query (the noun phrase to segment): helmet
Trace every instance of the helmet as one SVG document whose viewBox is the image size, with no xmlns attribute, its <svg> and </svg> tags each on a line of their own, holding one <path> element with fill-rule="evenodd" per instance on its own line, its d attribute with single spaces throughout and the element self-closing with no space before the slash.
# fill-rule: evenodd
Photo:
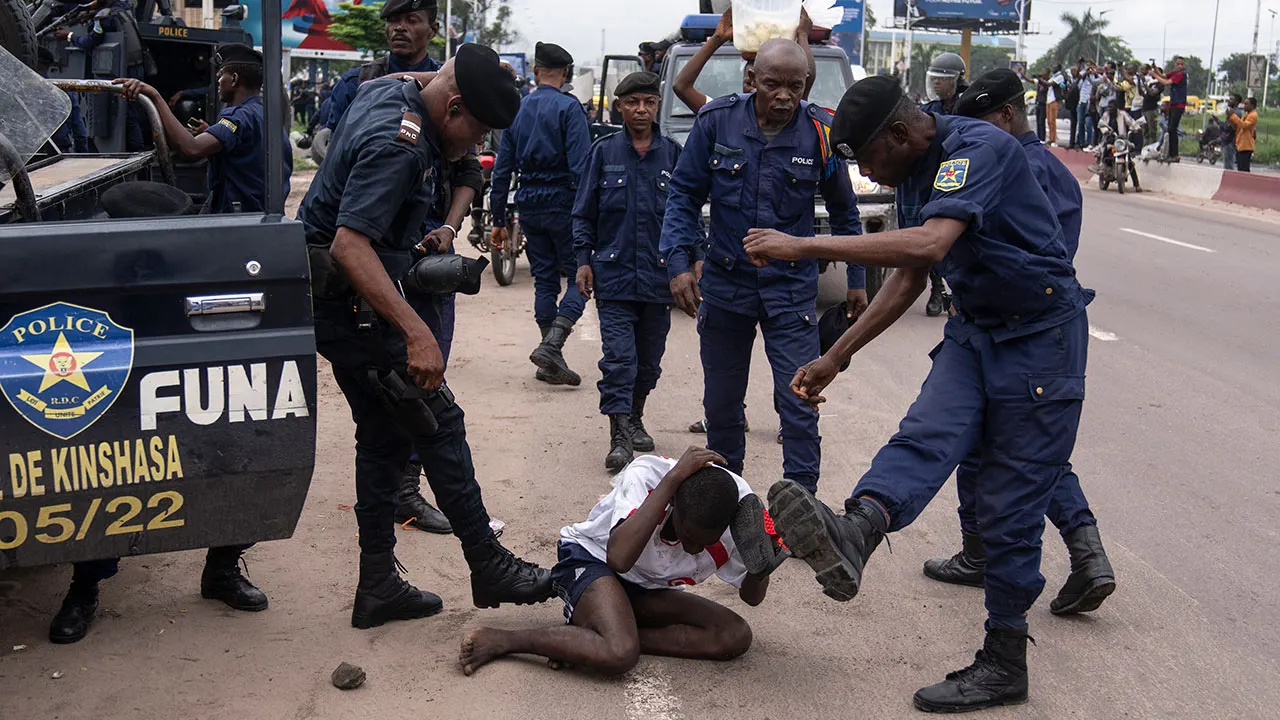
<svg viewBox="0 0 1280 720">
<path fill-rule="evenodd" d="M 929 100 L 947 100 L 959 94 L 959 83 L 964 74 L 966 69 L 964 61 L 958 54 L 951 52 L 944 52 L 936 56 L 930 64 L 926 76 L 926 90 Z"/>
</svg>

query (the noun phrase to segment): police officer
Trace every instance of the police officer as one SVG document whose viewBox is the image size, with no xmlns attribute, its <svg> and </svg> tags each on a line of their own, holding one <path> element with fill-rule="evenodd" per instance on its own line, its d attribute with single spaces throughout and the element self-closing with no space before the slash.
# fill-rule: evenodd
<svg viewBox="0 0 1280 720">
<path fill-rule="evenodd" d="M 535 50 L 535 75 L 539 87 L 524 99 L 514 124 L 502 135 L 491 182 L 492 240 L 500 248 L 508 241 L 506 205 L 513 172 L 519 172 L 519 185 L 516 196 L 520 224 L 527 242 L 526 250 L 535 282 L 534 316 L 544 339 L 529 358 L 539 369 L 534 377 L 548 384 L 578 386 L 582 378 L 568 367 L 562 351 L 576 321 L 581 317 L 585 303 L 573 279 L 577 270 L 573 250 L 572 211 L 575 195 L 590 149 L 590 132 L 587 116 L 578 100 L 562 90 L 570 76 L 573 57 L 558 45 L 539 42 Z M 562 277 L 568 279 L 564 297 L 560 298 Z"/>
<path fill-rule="evenodd" d="M 1063 232 L 1068 259 L 1073 259 L 1078 248 L 1082 217 L 1082 197 L 1079 185 L 1070 172 L 1039 140 L 1027 118 L 1023 87 L 1016 73 L 1006 69 L 998 69 L 983 75 L 961 96 L 954 109 L 957 116 L 975 117 L 991 123 L 1017 138 L 1023 147 L 1033 174 L 1054 209 Z M 1050 606 L 1052 614 L 1065 615 L 1096 610 L 1115 587 L 1114 573 L 1102 545 L 1095 518 L 1080 486 L 1079 478 L 1068 465 L 1050 499 L 1047 515 L 1059 530 L 1068 549 L 1071 561 L 1071 575 Z M 986 555 L 978 529 L 976 501 L 980 455 L 972 451 L 959 466 L 956 477 L 963 544 L 960 552 L 951 557 L 926 561 L 924 571 L 927 576 L 943 582 L 982 587 L 985 579 Z"/>
<path fill-rule="evenodd" d="M 980 454 L 976 500 L 977 525 L 986 551 L 986 640 L 972 665 L 915 694 L 915 704 L 923 710 L 952 712 L 1027 701 L 1026 613 L 1044 587 L 1039 567 L 1043 519 L 1058 481 L 1067 473 L 1083 404 L 1088 325 L 1085 307 L 1093 295 L 1079 285 L 1053 204 L 1045 195 L 1018 140 L 988 122 L 924 113 L 906 98 L 892 77 L 871 77 L 852 85 L 839 105 L 830 138 L 842 156 L 856 159 L 862 174 L 896 189 L 903 216 L 911 221 L 900 230 L 863 237 L 796 239 L 771 230 L 752 231 L 745 244 L 752 259 L 818 257 L 898 267 L 867 311 L 828 353 L 795 374 L 794 392 L 816 405 L 843 362 L 895 322 L 925 289 L 928 268 L 937 263 L 956 294 L 958 311 L 946 324 L 943 342 L 932 352 L 933 368 L 896 434 L 879 452 L 838 515 L 792 481 L 777 482 L 769 493 L 771 514 L 790 551 L 810 564 L 828 596 L 846 601 L 857 595 L 865 563 L 885 533 L 909 526 L 974 447 Z"/>
<path fill-rule="evenodd" d="M 70 113 L 67 119 L 50 138 L 59 151 L 65 153 L 89 153 L 87 130 L 84 123 L 79 102 L 79 93 L 67 92 L 71 103 Z M 37 50 L 37 58 L 36 71 L 43 77 L 47 78 L 50 70 L 57 61 L 52 52 L 45 47 L 41 46 Z"/>
<path fill-rule="evenodd" d="M 392 551 L 395 544 L 394 521 L 400 477 L 412 449 L 420 456 L 430 483 L 470 566 L 473 603 L 479 607 L 544 601 L 552 595 L 549 571 L 514 557 L 492 533 L 467 444 L 463 412 L 444 383 L 444 361 L 436 339 L 422 317 L 421 298 L 405 299 L 400 283 L 412 261 L 411 249 L 422 241 L 421 224 L 439 198 L 432 185 L 439 181 L 439 158 L 456 162 L 492 128 L 507 127 L 518 109 L 518 96 L 492 50 L 468 43 L 427 82 L 386 78 L 369 82 L 352 103 L 298 212 L 312 250 L 314 309 L 318 351 L 330 361 L 336 381 L 348 400 L 356 426 L 356 511 L 361 549 L 360 574 L 352 616 L 353 627 L 369 628 L 391 620 L 425 617 L 442 609 L 440 597 L 411 586 L 400 577 Z"/>
<path fill-rule="evenodd" d="M 921 107 L 923 111 L 943 115 L 952 114 L 957 99 L 967 88 L 965 81 L 966 66 L 963 59 L 957 54 L 952 52 L 942 52 L 935 57 L 928 68 L 926 75 L 926 90 L 929 101 Z M 926 314 L 930 317 L 940 316 L 948 310 L 951 300 L 940 273 L 935 268 L 930 270 L 930 295 L 926 305 Z"/>
<path fill-rule="evenodd" d="M 767 42 L 758 53 L 752 75 L 756 93 L 724 96 L 706 104 L 697 118 L 673 176 L 661 238 L 661 251 L 676 306 L 697 320 L 701 341 L 707 445 L 725 458 L 731 471 L 742 474 L 745 454 L 745 420 L 743 406 L 756 327 L 761 329 L 774 380 L 774 398 L 782 424 L 783 476 L 815 490 L 819 478 L 820 450 L 816 413 L 788 390 L 795 369 L 819 356 L 817 300 L 818 263 L 814 261 L 776 262 L 757 268 L 749 262 L 741 243 L 751 227 L 771 227 L 805 237 L 813 233 L 815 191 L 822 193 L 835 232 L 858 235 L 862 229 L 846 167 L 830 150 L 828 112 L 801 100 L 807 73 L 806 55 L 795 42 L 780 39 Z M 702 206 L 710 198 L 711 217 L 704 269 L 699 283 L 692 269 L 702 221 Z M 850 270 L 850 297 L 866 307 L 865 274 L 861 265 Z"/>
<path fill-rule="evenodd" d="M 619 471 L 633 459 L 633 450 L 648 452 L 654 450 L 654 441 L 643 426 L 643 413 L 648 394 L 657 386 L 670 323 L 671 294 L 658 246 L 671 177 L 680 155 L 680 146 L 655 130 L 661 99 L 660 77 L 647 71 L 627 75 L 614 91 L 624 124 L 624 131 L 602 138 L 592 148 L 574 207 L 574 246 L 578 261 L 577 286 L 584 298 L 596 298 L 604 357 L 600 360 L 600 411 L 610 419 L 610 449 L 605 460 L 607 470 Z"/>
<path fill-rule="evenodd" d="M 129 0 L 97 0 L 93 6 L 96 10 L 85 33 L 76 33 L 66 28 L 58 28 L 54 33 L 55 37 L 68 42 L 89 54 L 104 42 L 107 33 L 118 32 L 123 35 L 126 70 L 128 78 L 143 79 L 146 73 L 146 58 L 133 8 Z M 147 137 L 149 125 L 143 116 L 142 110 L 134 103 L 128 103 L 126 110 L 126 150 L 132 152 L 145 150 L 149 144 Z"/>
<path fill-rule="evenodd" d="M 98 609 L 99 583 L 118 574 L 119 557 L 74 563 L 71 584 L 60 608 L 49 626 L 49 640 L 55 644 L 68 644 L 77 642 L 86 636 Z M 201 578 L 201 594 L 203 598 L 220 600 L 234 609 L 253 612 L 267 609 L 269 602 L 266 595 L 241 574 L 238 564 L 242 555 L 251 545 L 209 548 Z M 125 182 L 111 187 L 102 194 L 100 201 L 109 218 L 174 216 L 185 214 L 191 207 L 190 198 L 182 191 L 166 184 L 149 182 Z"/>
<path fill-rule="evenodd" d="M 211 126 L 200 123 L 202 131 L 194 136 L 178 119 L 155 88 L 137 79 L 118 79 L 113 82 L 124 85 L 124 96 L 129 100 L 145 94 L 156 107 L 166 137 L 172 149 L 182 155 L 195 158 L 209 158 L 207 174 L 209 188 L 208 211 L 212 213 L 248 212 L 262 213 L 266 208 L 266 193 L 264 129 L 267 125 L 261 94 L 263 82 L 263 59 L 261 53 L 246 45 L 231 43 L 219 46 L 214 56 L 219 96 L 223 107 L 218 120 Z M 287 195 L 292 166 L 292 152 L 284 152 L 283 192 Z"/>
</svg>

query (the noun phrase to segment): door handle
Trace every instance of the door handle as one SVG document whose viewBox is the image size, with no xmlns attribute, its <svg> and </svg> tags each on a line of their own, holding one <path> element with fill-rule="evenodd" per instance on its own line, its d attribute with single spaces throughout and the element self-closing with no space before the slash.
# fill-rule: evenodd
<svg viewBox="0 0 1280 720">
<path fill-rule="evenodd" d="M 188 297 L 184 301 L 185 312 L 188 317 L 234 313 L 261 312 L 265 310 L 264 294 L 260 292 Z"/>
</svg>

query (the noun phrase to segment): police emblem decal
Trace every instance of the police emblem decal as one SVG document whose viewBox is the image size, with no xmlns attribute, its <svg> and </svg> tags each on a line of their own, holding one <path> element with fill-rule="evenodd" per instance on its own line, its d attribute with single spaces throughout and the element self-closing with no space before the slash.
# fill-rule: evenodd
<svg viewBox="0 0 1280 720">
<path fill-rule="evenodd" d="M 134 331 L 116 323 L 103 311 L 62 302 L 57 302 L 13 316 L 0 331 L 0 390 L 18 413 L 45 433 L 66 440 L 89 428 L 110 409 L 128 380 L 134 357 Z"/>
<path fill-rule="evenodd" d="M 969 159 L 952 159 L 940 164 L 933 186 L 937 190 L 945 192 L 953 191 L 963 187 L 967 178 Z"/>
</svg>

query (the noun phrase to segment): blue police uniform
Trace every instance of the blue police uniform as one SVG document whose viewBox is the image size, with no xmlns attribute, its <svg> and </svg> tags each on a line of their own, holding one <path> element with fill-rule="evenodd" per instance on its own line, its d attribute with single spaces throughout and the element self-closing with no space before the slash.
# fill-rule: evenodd
<svg viewBox="0 0 1280 720">
<path fill-rule="evenodd" d="M 85 125 L 77 93 L 68 93 L 71 103 L 71 109 L 68 118 L 50 138 L 62 153 L 89 153 L 87 129 Z"/>
<path fill-rule="evenodd" d="M 330 361 L 338 385 L 348 400 L 356 426 L 356 511 L 362 551 L 372 554 L 390 552 L 395 542 L 393 519 L 401 476 L 412 449 L 419 456 L 440 507 L 465 549 L 480 545 L 492 535 L 466 440 L 463 410 L 454 402 L 435 413 L 439 429 L 432 435 L 417 434 L 402 424 L 381 400 L 370 369 L 405 371 L 407 355 L 403 336 L 387 322 L 378 321 L 370 331 L 356 328 L 349 297 L 318 297 L 313 300 L 318 351 Z M 411 250 L 422 238 L 423 220 L 434 210 L 441 152 L 416 83 L 384 79 L 365 83 L 334 133 L 328 153 L 297 213 L 311 245 L 330 246 L 340 226 L 367 235 L 391 279 L 401 278 L 412 262 Z M 413 115 L 420 131 L 400 132 Z M 412 303 L 421 314 L 421 300 Z"/>
<path fill-rule="evenodd" d="M 234 205 L 238 203 L 241 212 L 264 212 L 266 205 L 265 177 L 264 108 L 261 97 L 256 95 L 248 98 L 242 103 L 224 108 L 216 122 L 205 131 L 222 142 L 222 151 L 209 157 L 208 180 L 210 191 L 210 213 L 235 212 Z M 292 152 L 286 152 L 284 158 L 283 189 L 286 197 L 292 168 Z"/>
<path fill-rule="evenodd" d="M 326 103 L 325 116 L 321 121 L 326 127 L 335 130 L 355 98 L 361 83 L 362 65 L 345 71 L 326 99 L 322 96 L 322 103 Z M 407 72 L 436 72 L 442 67 L 441 63 L 428 56 L 418 63 L 411 64 L 403 61 L 395 55 L 390 55 L 386 61 L 386 70 L 383 74 Z"/>
<path fill-rule="evenodd" d="M 73 33 L 70 40 L 74 46 L 90 53 L 105 41 L 106 33 L 119 32 L 125 35 L 126 67 L 126 76 L 140 80 L 145 78 L 144 52 L 133 15 L 133 10 L 129 0 L 116 0 L 112 4 L 96 13 L 84 34 Z M 126 150 L 131 152 L 145 150 L 149 145 L 147 135 L 149 125 L 138 103 L 129 101 L 126 105 Z"/>
<path fill-rule="evenodd" d="M 577 267 L 573 251 L 573 203 L 591 145 L 588 119 L 577 99 L 550 85 L 541 85 L 522 100 L 520 110 L 512 126 L 502 135 L 491 180 L 491 212 L 494 227 L 507 226 L 507 197 L 514 171 L 520 175 L 515 199 L 520 215 L 520 224 L 527 242 L 526 251 L 535 281 L 535 320 L 541 328 L 549 328 L 559 315 L 575 322 L 581 317 L 585 304 L 573 280 Z M 562 278 L 568 278 L 568 290 L 560 297 Z"/>
<path fill-rule="evenodd" d="M 578 266 L 591 266 L 594 278 L 594 292 L 600 323 L 603 356 L 598 365 L 603 376 L 598 385 L 602 415 L 631 414 L 635 397 L 642 401 L 657 385 L 670 324 L 671 295 L 665 265 L 659 253 L 659 239 L 672 176 L 681 152 L 678 143 L 656 133 L 643 157 L 635 149 L 628 129 L 594 143 L 577 194 L 573 212 L 573 237 Z"/>
<path fill-rule="evenodd" d="M 1073 260 L 1078 248 L 1082 222 L 1082 195 L 1079 183 L 1065 166 L 1047 149 L 1034 132 L 1027 132 L 1017 138 L 1024 148 L 1033 175 L 1052 206 L 1062 230 L 1068 260 Z M 1096 520 L 1082 491 L 1078 477 L 1068 464 L 1050 499 L 1047 515 L 1064 537 L 1084 525 L 1096 525 Z M 958 511 L 963 531 L 978 534 L 977 503 L 977 477 L 981 459 L 980 453 L 976 450 L 967 455 L 956 472 L 957 489 L 960 501 Z"/>
<path fill-rule="evenodd" d="M 968 222 L 968 227 L 938 266 L 953 290 L 959 310 L 946 324 L 943 341 L 932 351 L 933 367 L 895 436 L 877 454 L 849 501 L 865 496 L 881 504 L 889 514 L 891 531 L 912 523 L 968 453 L 976 447 L 981 458 L 975 508 L 978 527 L 987 554 L 986 603 L 992 627 L 1025 627 L 1025 614 L 1044 587 L 1039 568 L 1043 520 L 1056 487 L 1068 470 L 1084 397 L 1088 328 L 1085 306 L 1094 296 L 1078 284 L 1055 207 L 1045 194 L 1018 140 L 987 122 L 964 118 L 936 116 L 937 132 L 926 155 L 916 162 L 912 175 L 896 190 L 902 227 L 915 227 L 936 216 Z"/>
<path fill-rule="evenodd" d="M 743 406 L 756 327 L 760 326 L 773 375 L 775 404 L 781 417 L 785 477 L 814 491 L 819 477 L 820 449 L 816 413 L 789 390 L 796 369 L 820 356 L 817 302 L 818 261 L 773 261 L 760 269 L 750 263 L 742 245 L 750 228 L 772 228 L 796 236 L 813 236 L 815 191 L 821 190 L 835 235 L 861 235 L 862 229 L 846 165 L 831 154 L 829 144 L 830 113 L 803 101 L 797 115 L 771 142 L 758 127 L 753 93 L 713 99 L 699 114 L 674 174 L 660 244 L 669 279 L 690 271 L 700 241 L 701 209 L 709 197 L 711 205 L 710 229 L 705 242 L 706 256 L 700 289 L 703 300 L 697 316 L 704 374 L 704 406 L 709 447 L 724 456 L 731 471 L 742 474 L 745 454 L 745 417 Z M 850 289 L 865 288 L 865 269 L 852 263 L 847 270 Z"/>
<path fill-rule="evenodd" d="M 942 99 L 936 99 L 921 106 L 922 111 L 938 115 L 950 115 L 951 111 L 946 108 Z M 932 293 L 937 296 L 944 292 L 942 284 L 942 276 L 936 267 L 929 270 L 930 281 Z M 951 99 L 951 106 L 953 110 L 959 97 L 968 87 L 958 82 L 955 95 Z"/>
</svg>

